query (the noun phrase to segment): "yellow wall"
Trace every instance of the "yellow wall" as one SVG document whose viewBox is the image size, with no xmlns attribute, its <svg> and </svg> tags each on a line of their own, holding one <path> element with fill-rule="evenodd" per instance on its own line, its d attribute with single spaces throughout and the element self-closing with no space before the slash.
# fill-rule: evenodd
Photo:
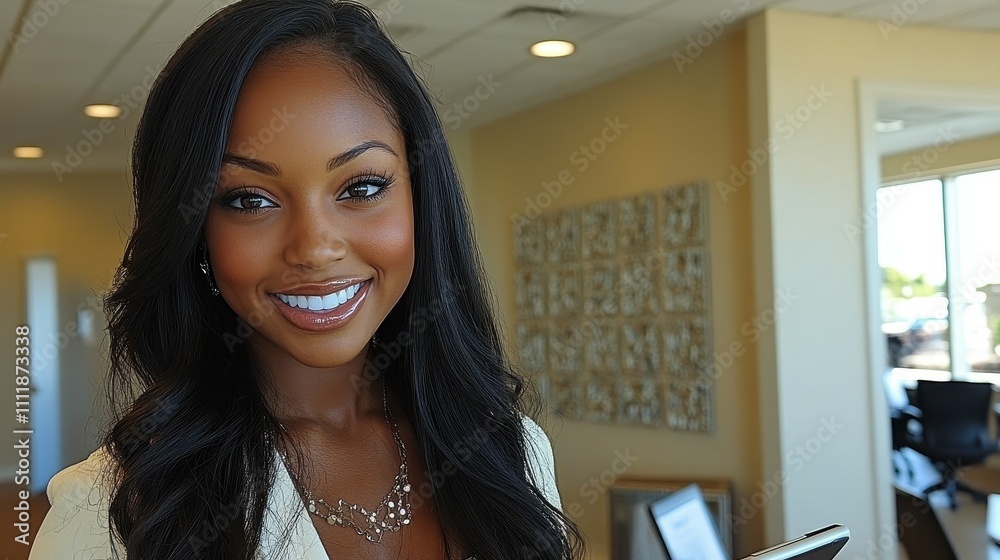
<svg viewBox="0 0 1000 560">
<path fill-rule="evenodd" d="M 34 337 L 31 342 L 33 353 L 43 352 L 48 345 L 61 346 L 61 380 L 64 396 L 61 406 L 64 462 L 68 464 L 83 460 L 96 446 L 94 438 L 103 425 L 104 374 L 107 370 L 106 361 L 98 352 L 103 339 L 104 316 L 93 294 L 104 294 L 124 251 L 124 241 L 131 228 L 132 205 L 125 171 L 105 174 L 71 174 L 61 184 L 51 175 L 2 175 L 0 181 L 4 203 L 0 207 L 0 255 L 0 293 L 21 295 L 0 299 L 0 331 L 11 342 L 0 345 L 0 357 L 6 364 L 14 361 L 13 335 L 15 326 L 25 322 L 25 259 L 36 256 L 54 256 L 59 280 L 59 327 L 66 337 L 59 342 Z M 96 346 L 85 346 L 76 334 L 77 309 L 80 305 L 95 312 Z M 13 448 L 6 445 L 0 453 L 0 466 L 17 464 Z M 0 385 L 0 402 L 14 403 L 12 382 Z M 32 441 L 33 449 L 55 443 L 36 439 Z M 52 411 L 32 409 L 34 415 L 52 414 Z M 14 469 L 4 468 L 5 476 L 12 476 Z"/>
<path fill-rule="evenodd" d="M 917 150 L 882 158 L 882 177 L 887 181 L 909 180 L 944 170 L 964 168 L 971 166 L 991 166 L 1000 164 L 1000 135 L 990 136 L 956 143 L 936 149 L 932 146 L 928 152 Z"/>
<path fill-rule="evenodd" d="M 602 85 L 473 130 L 472 142 L 476 228 L 487 269 L 494 282 L 509 335 L 514 327 L 512 214 L 525 214 L 526 200 L 545 192 L 541 183 L 556 181 L 561 173 L 572 180 L 547 208 L 553 209 L 619 198 L 689 181 L 706 180 L 712 185 L 730 178 L 730 165 L 747 157 L 746 55 L 744 34 L 739 31 L 709 48 L 680 74 L 669 59 Z M 716 431 L 713 435 L 696 435 L 661 429 L 613 426 L 563 420 L 552 414 L 543 424 L 553 441 L 558 481 L 565 511 L 578 504 L 578 520 L 588 536 L 595 559 L 610 558 L 609 506 L 605 492 L 595 499 L 589 481 L 612 467 L 616 451 L 627 451 L 638 458 L 621 478 L 675 478 L 726 477 L 734 482 L 737 508 L 740 498 L 749 498 L 760 475 L 757 393 L 754 349 L 740 329 L 753 313 L 749 194 L 746 188 L 722 197 L 714 186 L 710 191 L 710 224 L 714 345 L 720 354 L 735 341 L 749 348 L 716 382 Z M 751 514 L 735 536 L 736 553 L 745 555 L 764 546 L 761 515 Z M 627 126 L 585 169 L 575 152 L 602 134 L 608 119 Z"/>
</svg>

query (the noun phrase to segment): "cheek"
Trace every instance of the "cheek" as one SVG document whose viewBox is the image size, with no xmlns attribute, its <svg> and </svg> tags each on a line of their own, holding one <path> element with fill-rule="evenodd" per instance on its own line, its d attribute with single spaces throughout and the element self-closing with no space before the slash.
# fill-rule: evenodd
<svg viewBox="0 0 1000 560">
<path fill-rule="evenodd" d="M 225 297 L 238 299 L 246 293 L 246 288 L 256 286 L 258 282 L 265 274 L 268 253 L 271 249 L 268 244 L 265 236 L 248 236 L 246 230 L 227 223 L 225 219 L 213 220 L 211 216 L 206 224 L 205 233 L 214 279 Z"/>
<path fill-rule="evenodd" d="M 369 245 L 373 253 L 382 264 L 381 268 L 388 271 L 405 273 L 405 284 L 408 284 L 414 263 L 415 253 L 413 213 L 411 202 L 407 199 L 405 204 L 401 204 L 392 212 L 387 214 L 378 226 L 378 235 L 372 237 L 372 241 Z"/>
</svg>

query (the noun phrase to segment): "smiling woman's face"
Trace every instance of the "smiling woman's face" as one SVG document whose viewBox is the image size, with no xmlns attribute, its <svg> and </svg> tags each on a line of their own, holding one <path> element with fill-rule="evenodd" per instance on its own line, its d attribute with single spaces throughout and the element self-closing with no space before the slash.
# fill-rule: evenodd
<svg viewBox="0 0 1000 560">
<path fill-rule="evenodd" d="M 311 367 L 331 367 L 347 363 L 365 350 L 368 340 L 405 291 L 414 267 L 414 233 L 412 197 L 404 140 L 384 111 L 340 66 L 321 54 L 275 54 L 262 60 L 245 80 L 239 95 L 220 179 L 204 228 L 214 279 L 226 303 L 274 348 Z"/>
</svg>

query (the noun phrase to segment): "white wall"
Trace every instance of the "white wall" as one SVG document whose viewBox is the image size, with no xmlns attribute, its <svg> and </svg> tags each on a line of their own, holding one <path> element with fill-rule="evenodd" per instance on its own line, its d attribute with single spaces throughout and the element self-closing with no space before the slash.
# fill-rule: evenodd
<svg viewBox="0 0 1000 560">
<path fill-rule="evenodd" d="M 932 82 L 943 87 L 1000 87 L 994 54 L 1000 49 L 1000 35 L 881 22 L 831 18 L 771 10 L 750 23 L 748 52 L 757 65 L 751 68 L 751 95 L 766 96 L 766 103 L 751 103 L 751 145 L 762 148 L 772 141 L 768 162 L 752 178 L 758 312 L 763 314 L 774 301 L 773 290 L 789 290 L 799 298 L 779 315 L 759 353 L 764 479 L 782 469 L 790 475 L 768 507 L 766 532 L 769 541 L 792 536 L 831 522 L 847 523 L 854 535 L 844 557 L 894 558 L 892 507 L 886 507 L 891 490 L 884 482 L 891 467 L 886 442 L 887 419 L 875 417 L 873 404 L 881 398 L 869 354 L 872 336 L 869 318 L 865 248 L 875 234 L 872 221 L 863 219 L 862 209 L 869 206 L 862 187 L 858 94 L 859 80 L 891 80 Z M 838 425 L 835 435 L 823 430 L 824 423 Z"/>
</svg>

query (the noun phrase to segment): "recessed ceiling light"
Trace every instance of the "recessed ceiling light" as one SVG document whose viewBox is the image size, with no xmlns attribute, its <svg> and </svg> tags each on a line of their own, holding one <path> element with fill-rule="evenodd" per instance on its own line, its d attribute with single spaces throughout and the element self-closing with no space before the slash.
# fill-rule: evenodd
<svg viewBox="0 0 1000 560">
<path fill-rule="evenodd" d="M 84 110 L 85 115 L 95 118 L 117 118 L 122 112 L 120 108 L 114 105 L 106 104 L 92 104 L 85 107 Z"/>
<path fill-rule="evenodd" d="M 571 54 L 575 51 L 575 45 L 571 42 L 559 40 L 548 40 L 535 43 L 531 46 L 530 51 L 534 56 L 551 58 L 567 56 Z"/>
<path fill-rule="evenodd" d="M 35 159 L 43 157 L 43 150 L 41 147 L 31 146 L 20 146 L 13 149 L 13 154 L 16 158 L 31 159 Z"/>
<path fill-rule="evenodd" d="M 885 132 L 891 132 L 901 130 L 905 127 L 905 121 L 897 119 L 881 119 L 876 121 L 875 126 L 875 130 L 880 133 Z"/>
</svg>

